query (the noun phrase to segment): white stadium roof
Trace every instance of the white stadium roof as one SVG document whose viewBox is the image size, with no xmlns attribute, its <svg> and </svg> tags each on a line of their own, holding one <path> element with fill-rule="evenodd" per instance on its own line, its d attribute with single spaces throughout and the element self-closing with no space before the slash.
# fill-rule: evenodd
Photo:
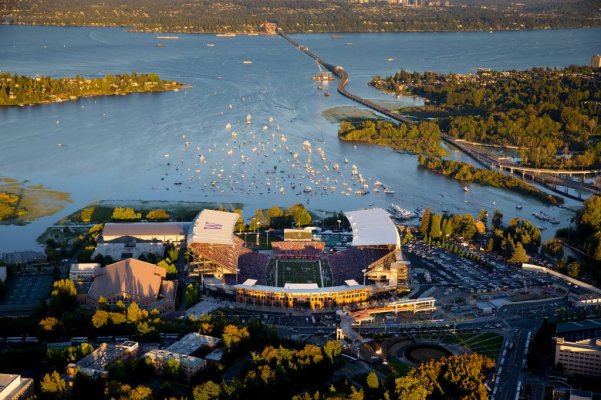
<svg viewBox="0 0 601 400">
<path fill-rule="evenodd" d="M 188 240 L 188 246 L 192 243 L 223 244 L 229 245 L 233 244 L 233 235 L 236 223 L 240 214 L 205 209 L 194 219 Z"/>
<path fill-rule="evenodd" d="M 400 238 L 396 227 L 386 211 L 380 208 L 375 208 L 346 212 L 344 213 L 351 225 L 353 233 L 352 245 L 356 246 L 395 245 L 400 247 Z"/>
</svg>

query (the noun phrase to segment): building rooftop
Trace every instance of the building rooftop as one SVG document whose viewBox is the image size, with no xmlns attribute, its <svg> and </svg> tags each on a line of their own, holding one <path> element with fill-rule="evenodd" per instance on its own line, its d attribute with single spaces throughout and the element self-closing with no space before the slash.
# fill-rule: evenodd
<svg viewBox="0 0 601 400">
<path fill-rule="evenodd" d="M 190 233 L 188 237 L 188 246 L 192 243 L 198 243 L 217 244 L 230 245 L 234 244 L 234 234 L 235 225 L 241 215 L 234 213 L 205 209 L 195 218 L 190 229 Z"/>
<path fill-rule="evenodd" d="M 77 367 L 101 371 L 115 361 L 121 358 L 122 354 L 126 352 L 134 353 L 137 349 L 138 343 L 133 341 L 126 341 L 120 344 L 102 343 L 96 350 L 84 357 L 76 363 Z"/>
<path fill-rule="evenodd" d="M 157 301 L 162 289 L 165 295 L 166 288 L 162 288 L 163 284 L 163 280 L 166 276 L 166 269 L 153 264 L 133 259 L 126 259 L 106 266 L 94 280 L 88 293 L 89 297 L 96 300 L 101 296 L 107 297 L 121 293 L 126 293 L 135 301 L 139 302 L 144 299 Z M 166 291 L 174 296 L 174 290 Z"/>
<path fill-rule="evenodd" d="M 216 362 L 220 362 L 223 356 L 224 352 L 223 348 L 217 348 L 210 353 L 205 356 L 204 359 L 208 361 Z"/>
<path fill-rule="evenodd" d="M 353 233 L 353 237 L 352 246 L 358 246 L 395 245 L 400 247 L 400 238 L 396 227 L 387 212 L 380 208 L 367 209 L 354 211 L 344 213 L 351 225 Z"/>
<path fill-rule="evenodd" d="M 207 362 L 201 358 L 175 352 L 167 350 L 155 349 L 146 353 L 147 357 L 165 360 L 174 359 L 179 360 L 180 364 L 184 365 L 188 367 L 194 367 L 192 366 L 201 367 Z"/>
<path fill-rule="evenodd" d="M 185 237 L 191 224 L 188 222 L 135 222 L 133 223 L 106 223 L 103 230 L 102 234 L 105 239 L 127 236 L 137 237 L 138 236 L 155 236 L 158 238 L 166 236 L 178 236 Z"/>
<path fill-rule="evenodd" d="M 601 319 L 595 319 L 593 320 L 587 320 L 567 322 L 558 324 L 556 333 L 559 337 L 563 333 L 578 331 L 582 330 L 601 329 Z"/>
<path fill-rule="evenodd" d="M 193 332 L 186 335 L 181 339 L 168 347 L 165 350 L 176 353 L 189 355 L 193 353 L 202 347 L 213 347 L 217 345 L 221 340 L 218 338 L 206 335 L 202 335 L 195 332 Z"/>
<path fill-rule="evenodd" d="M 8 386 L 14 381 L 20 379 L 20 375 L 12 374 L 0 374 L 0 394 Z"/>
</svg>

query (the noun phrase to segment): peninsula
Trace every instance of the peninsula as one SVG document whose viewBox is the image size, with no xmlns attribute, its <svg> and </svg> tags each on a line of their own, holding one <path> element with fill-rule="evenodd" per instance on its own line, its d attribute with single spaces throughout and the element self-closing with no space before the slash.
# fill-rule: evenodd
<svg viewBox="0 0 601 400">
<path fill-rule="evenodd" d="M 48 76 L 40 76 L 32 77 L 20 75 L 15 75 L 5 72 L 0 74 L 0 106 L 17 106 L 54 103 L 72 100 L 84 97 L 115 95 L 125 95 L 133 93 L 162 92 L 176 90 L 185 87 L 180 82 L 161 80 L 159 76 L 153 73 L 145 74 L 134 73 L 119 75 L 108 75 L 97 78 L 88 78 L 78 75 L 74 77 L 53 78 Z"/>
</svg>

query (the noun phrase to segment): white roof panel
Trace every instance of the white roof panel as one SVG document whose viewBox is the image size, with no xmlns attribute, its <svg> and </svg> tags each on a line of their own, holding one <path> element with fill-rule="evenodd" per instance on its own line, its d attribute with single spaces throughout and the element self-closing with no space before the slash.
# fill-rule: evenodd
<svg viewBox="0 0 601 400">
<path fill-rule="evenodd" d="M 318 289 L 318 287 L 317 283 L 285 283 L 284 288 L 287 289 Z"/>
<path fill-rule="evenodd" d="M 188 246 L 192 243 L 225 244 L 229 245 L 233 244 L 233 234 L 239 214 L 205 209 L 195 218 L 188 241 Z"/>
<path fill-rule="evenodd" d="M 396 227 L 386 211 L 380 208 L 374 208 L 349 212 L 345 212 L 345 215 L 350 222 L 353 233 L 352 245 L 356 246 L 395 245 L 400 247 L 400 238 Z"/>
</svg>

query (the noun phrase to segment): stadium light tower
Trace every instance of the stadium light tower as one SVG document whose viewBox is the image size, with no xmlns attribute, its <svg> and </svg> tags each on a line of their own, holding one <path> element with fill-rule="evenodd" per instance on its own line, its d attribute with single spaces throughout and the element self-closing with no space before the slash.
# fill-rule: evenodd
<svg viewBox="0 0 601 400">
<path fill-rule="evenodd" d="M 360 271 L 362 271 L 364 279 L 363 280 L 363 284 L 365 287 L 366 281 L 366 275 L 367 269 L 363 269 Z"/>
<path fill-rule="evenodd" d="M 259 235 L 260 223 L 261 225 L 260 221 L 257 221 L 256 224 L 256 243 L 258 249 L 259 247 Z"/>
</svg>

